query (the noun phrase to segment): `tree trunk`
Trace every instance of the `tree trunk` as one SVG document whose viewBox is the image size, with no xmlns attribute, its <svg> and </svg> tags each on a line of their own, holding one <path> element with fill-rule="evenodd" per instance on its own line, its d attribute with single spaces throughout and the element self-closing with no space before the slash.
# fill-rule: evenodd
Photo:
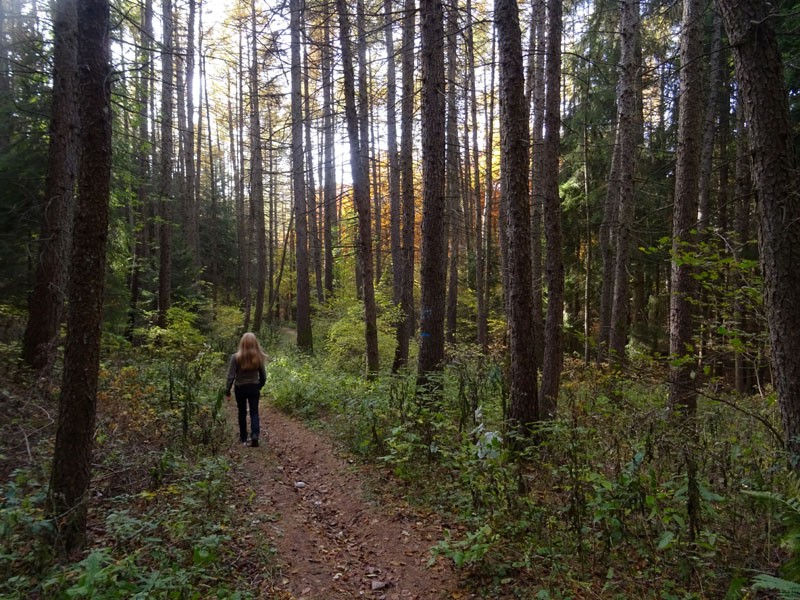
<svg viewBox="0 0 800 600">
<path fill-rule="evenodd" d="M 378 168 L 378 149 L 380 145 L 380 136 L 376 137 L 375 128 L 376 117 L 374 108 L 375 102 L 375 93 L 373 89 L 374 77 L 370 76 L 369 80 L 370 88 L 370 96 L 373 100 L 370 110 L 369 127 L 369 135 L 370 143 L 368 151 L 368 155 L 371 172 L 371 176 L 373 199 L 373 216 L 372 220 L 374 240 L 374 263 L 375 285 L 379 285 L 383 272 L 382 225 L 383 202 L 382 197 L 380 172 Z"/>
<path fill-rule="evenodd" d="M 510 425 L 524 433 L 527 427 L 539 418 L 537 396 L 537 373 L 535 367 L 533 328 L 531 320 L 532 302 L 530 227 L 530 213 L 528 201 L 528 121 L 524 90 L 524 78 L 518 5 L 515 0 L 495 0 L 495 21 L 499 46 L 500 80 L 499 84 L 501 149 L 501 191 L 506 207 L 507 230 L 508 292 L 507 302 L 511 369 L 510 396 L 508 419 Z"/>
<path fill-rule="evenodd" d="M 403 318 L 397 329 L 397 344 L 393 367 L 394 372 L 407 365 L 410 339 L 414 329 L 414 237 L 415 221 L 413 167 L 413 124 L 414 102 L 414 69 L 415 57 L 414 52 L 415 0 L 405 0 L 403 23 L 402 46 L 402 81 L 400 163 L 401 176 L 402 226 L 402 259 L 400 267 L 401 275 L 401 306 Z"/>
<path fill-rule="evenodd" d="M 9 37 L 6 32 L 8 20 L 6 16 L 5 7 L 5 3 L 0 0 L 0 107 L 4 112 L 10 109 L 13 102 L 11 86 L 11 77 L 9 71 L 10 62 L 9 58 L 10 42 Z M 12 120 L 4 117 L 0 122 L 0 156 L 5 155 L 8 150 L 10 143 L 12 128 Z"/>
<path fill-rule="evenodd" d="M 201 85 L 205 90 L 205 104 L 206 124 L 208 143 L 209 176 L 210 184 L 210 202 L 209 219 L 212 224 L 218 223 L 217 188 L 217 179 L 214 160 L 214 147 L 212 141 L 210 98 L 207 82 L 206 59 L 203 55 L 200 62 Z M 218 236 L 212 235 L 210 246 L 209 267 L 209 277 L 211 284 L 211 301 L 216 304 L 219 285 L 219 270 L 218 265 L 219 243 Z M 199 113 L 200 120 L 202 117 L 202 103 Z M 262 216 L 261 220 L 263 225 L 263 201 L 262 204 Z M 200 27 L 202 27 L 202 14 L 200 20 Z"/>
<path fill-rule="evenodd" d="M 613 289 L 609 341 L 609 358 L 613 365 L 624 365 L 630 318 L 630 274 L 628 270 L 630 253 L 630 233 L 634 211 L 634 176 L 636 160 L 636 81 L 638 70 L 636 55 L 639 25 L 639 0 L 625 0 L 621 6 L 621 39 L 620 76 L 618 87 L 618 127 L 617 146 L 618 150 L 617 195 L 616 252 L 613 275 Z"/>
<path fill-rule="evenodd" d="M 240 73 L 238 80 L 238 122 L 239 126 L 238 147 L 241 198 L 242 224 L 241 235 L 238 239 L 240 246 L 240 266 L 241 270 L 240 293 L 244 313 L 243 324 L 244 332 L 249 330 L 251 314 L 250 265 L 251 260 L 250 249 L 250 236 L 249 231 L 251 225 L 248 221 L 244 198 L 245 178 L 244 123 L 244 76 Z M 242 37 L 244 25 L 243 23 L 238 32 L 239 52 L 239 64 L 243 70 L 245 63 Z M 199 180 L 199 168 L 197 174 Z"/>
<path fill-rule="evenodd" d="M 280 279 L 275 280 L 275 254 L 277 250 L 277 178 L 275 172 L 275 131 L 272 110 L 267 110 L 268 161 L 269 183 L 269 204 L 268 208 L 269 220 L 268 242 L 267 247 L 268 252 L 266 268 L 266 277 L 268 284 L 268 292 L 269 306 L 272 307 L 279 289 Z M 266 319 L 271 324 L 275 324 L 276 318 L 271 309 L 266 311 Z M 285 257 L 284 251 L 281 261 Z M 290 216 L 290 227 L 292 217 Z"/>
<path fill-rule="evenodd" d="M 368 127 L 369 101 L 367 81 L 366 32 L 364 0 L 356 0 L 356 19 L 358 67 L 358 100 L 357 105 L 361 168 L 366 184 L 367 204 L 369 212 L 371 210 L 369 203 L 369 132 Z M 356 228 L 356 275 L 357 297 L 360 301 L 364 299 L 363 269 L 364 259 L 361 253 L 361 244 L 358 238 L 361 229 Z"/>
<path fill-rule="evenodd" d="M 731 94 L 729 76 L 729 62 L 726 50 L 720 50 L 720 88 L 717 96 L 719 105 L 717 109 L 719 116 L 719 131 L 718 142 L 720 158 L 718 174 L 719 179 L 717 199 L 716 205 L 719 217 L 718 224 L 718 229 L 723 235 L 727 235 L 730 226 L 729 219 L 729 187 L 730 167 L 729 163 L 730 115 Z"/>
<path fill-rule="evenodd" d="M 687 509 L 689 518 L 688 535 L 692 542 L 699 532 L 699 495 L 694 454 L 697 437 L 695 419 L 697 406 L 695 384 L 697 366 L 693 345 L 692 303 L 697 290 L 690 264 L 680 259 L 681 253 L 693 250 L 685 245 L 694 243 L 699 189 L 702 124 L 703 70 L 701 61 L 703 26 L 702 16 L 703 0 L 684 0 L 681 43 L 680 102 L 675 175 L 675 196 L 673 212 L 673 233 L 670 308 L 670 354 L 673 361 L 670 371 L 670 405 L 679 412 L 686 443 L 683 449 L 688 478 Z"/>
<path fill-rule="evenodd" d="M 482 210 L 484 203 L 482 199 L 478 145 L 477 96 L 475 71 L 474 41 L 472 15 L 472 0 L 467 0 L 466 9 L 466 17 L 467 53 L 472 131 L 472 138 L 474 177 L 475 237 L 476 259 L 476 289 L 477 311 L 476 319 L 477 339 L 478 344 L 484 352 L 488 352 L 488 331 L 486 299 L 484 290 L 486 286 L 484 248 L 482 225 Z"/>
<path fill-rule="evenodd" d="M 618 202 L 618 196 L 620 184 L 619 165 L 620 154 L 619 135 L 619 121 L 617 116 L 617 129 L 607 185 L 607 190 L 602 221 L 599 230 L 599 245 L 602 263 L 602 271 L 599 310 L 599 325 L 597 351 L 597 364 L 607 361 L 610 342 L 611 316 L 613 301 L 614 270 L 616 253 L 614 248 L 617 226 Z"/>
<path fill-rule="evenodd" d="M 233 110 L 230 71 L 227 71 L 227 86 L 228 126 L 231 162 L 233 167 L 233 191 L 236 221 L 237 257 L 237 275 L 236 280 L 240 297 L 243 292 L 242 288 L 243 280 L 244 258 L 243 250 L 244 234 L 244 198 L 239 167 L 239 159 L 237 151 L 236 135 L 234 125 L 235 114 Z"/>
<path fill-rule="evenodd" d="M 291 80 L 292 172 L 296 245 L 297 293 L 296 303 L 297 309 L 296 324 L 298 348 L 308 352 L 313 351 L 313 341 L 311 323 L 308 245 L 307 205 L 305 194 L 303 143 L 303 132 L 300 47 L 301 43 L 301 21 L 303 6 L 301 0 L 290 0 L 291 60 Z"/>
<path fill-rule="evenodd" d="M 463 213 L 460 209 L 461 196 L 460 173 L 460 150 L 458 140 L 458 110 L 456 102 L 457 46 L 458 25 L 457 18 L 458 5 L 457 0 L 448 5 L 447 48 L 447 88 L 446 137 L 447 141 L 446 156 L 446 197 L 449 226 L 450 249 L 449 256 L 449 289 L 447 298 L 446 325 L 446 338 L 448 343 L 454 343 L 457 319 L 458 280 L 458 266 Z"/>
<path fill-rule="evenodd" d="M 185 161 L 185 176 L 183 197 L 185 216 L 186 234 L 186 240 L 191 250 L 195 266 L 200 266 L 200 245 L 198 207 L 195 201 L 197 183 L 195 175 L 194 150 L 194 125 L 193 121 L 194 111 L 194 91 L 195 39 L 194 34 L 195 24 L 196 0 L 189 0 L 189 10 L 187 36 L 186 67 L 185 81 L 186 85 L 186 125 L 183 130 L 184 146 L 186 154 Z M 199 8 L 202 12 L 202 1 Z"/>
<path fill-rule="evenodd" d="M 712 31 L 710 64 L 708 70 L 707 102 L 703 122 L 703 137 L 700 162 L 698 214 L 696 227 L 701 241 L 707 240 L 712 226 L 711 217 L 711 181 L 717 117 L 720 106 L 719 97 L 721 93 L 720 85 L 722 66 L 722 23 L 721 16 L 712 7 Z M 713 355 L 709 355 L 709 350 L 713 344 L 714 333 L 713 328 L 706 326 L 713 313 L 708 291 L 700 287 L 698 297 L 700 304 L 697 315 L 700 322 L 698 357 L 698 366 L 703 369 L 708 368 L 713 371 Z"/>
<path fill-rule="evenodd" d="M 781 408 L 786 444 L 793 467 L 798 468 L 797 456 L 800 451 L 800 335 L 800 304 L 797 300 L 797 291 L 800 287 L 800 206 L 797 200 L 798 184 L 793 163 L 792 131 L 780 52 L 769 15 L 770 5 L 760 0 L 718 0 L 733 51 L 736 76 L 741 90 L 753 161 L 753 176 L 757 193 L 760 218 L 760 247 L 775 386 Z"/>
<path fill-rule="evenodd" d="M 58 422 L 49 490 L 50 509 L 58 532 L 57 545 L 65 556 L 81 548 L 84 542 L 91 476 L 91 461 L 95 419 L 101 332 L 111 166 L 111 132 L 109 16 L 109 0 L 82 0 L 78 5 L 77 17 L 78 51 L 78 104 L 80 121 L 78 191 L 74 219 L 74 234 L 69 267 L 67 333 Z"/>
<path fill-rule="evenodd" d="M 162 7 L 163 16 L 162 65 L 161 124 L 161 148 L 159 182 L 160 223 L 159 228 L 159 283 L 158 306 L 158 325 L 163 328 L 167 326 L 167 313 L 171 304 L 171 240 L 173 184 L 172 180 L 173 158 L 173 131 L 172 122 L 173 100 L 173 17 L 172 0 L 163 0 Z"/>
<path fill-rule="evenodd" d="M 142 10 L 141 54 L 140 62 L 143 66 L 140 75 L 139 104 L 140 102 L 139 128 L 140 148 L 137 159 L 137 214 L 139 226 L 131 259 L 130 298 L 128 324 L 126 335 L 129 340 L 133 340 L 133 333 L 135 329 L 141 285 L 142 265 L 149 253 L 147 236 L 149 196 L 152 188 L 151 184 L 150 161 L 153 152 L 154 144 L 148 144 L 150 139 L 149 130 L 149 106 L 152 75 L 152 63 L 153 19 L 152 0 L 145 0 Z"/>
<path fill-rule="evenodd" d="M 398 306 L 401 302 L 402 286 L 401 268 L 402 264 L 401 212 L 400 201 L 400 177 L 397 141 L 396 106 L 396 84 L 395 53 L 393 37 L 393 19 L 392 0 L 384 0 L 384 24 L 387 61 L 387 82 L 386 86 L 387 100 L 387 147 L 389 164 L 388 177 L 388 182 L 390 209 L 390 248 L 392 264 L 392 281 L 393 303 Z"/>
<path fill-rule="evenodd" d="M 354 201 L 358 216 L 359 245 L 361 252 L 365 317 L 365 332 L 367 369 L 370 374 L 376 372 L 379 368 L 373 267 L 372 262 L 372 248 L 368 180 L 362 153 L 363 147 L 360 143 L 358 116 L 356 110 L 354 77 L 350 41 L 350 27 L 345 0 L 337 0 L 336 6 L 339 14 L 345 106 L 348 135 L 349 139 Z"/>
<path fill-rule="evenodd" d="M 52 364 L 58 342 L 62 317 L 67 266 L 65 259 L 69 254 L 73 201 L 77 164 L 78 108 L 76 99 L 77 35 L 77 10 L 75 0 L 58 0 L 54 5 L 53 28 L 54 39 L 53 60 L 53 85 L 47 170 L 44 195 L 45 201 L 41 224 L 39 252 L 34 285 L 29 300 L 29 317 L 23 339 L 22 357 L 33 369 L 41 370 Z"/>
<path fill-rule="evenodd" d="M 495 261 L 492 238 L 492 214 L 494 194 L 493 156 L 494 140 L 494 122 L 495 118 L 494 105 L 495 94 L 488 91 L 494 89 L 495 76 L 496 34 L 492 38 L 490 79 L 488 83 L 488 88 L 484 88 L 484 95 L 489 97 L 488 110 L 485 106 L 485 117 L 488 127 L 486 138 L 485 165 L 485 173 L 486 189 L 484 206 L 485 258 L 486 269 L 485 284 L 485 294 L 484 305 L 487 311 L 490 303 L 493 268 Z M 484 350 L 488 350 L 488 334 L 487 337 L 487 346 Z"/>
<path fill-rule="evenodd" d="M 533 130 L 531 136 L 531 207 L 531 250 L 532 272 L 532 313 L 531 318 L 536 342 L 534 350 L 536 367 L 542 367 L 544 340 L 542 244 L 541 236 L 542 224 L 542 212 L 545 194 L 544 159 L 545 150 L 544 145 L 545 95 L 545 66 L 549 56 L 546 51 L 546 0 L 534 0 L 533 5 L 533 20 L 530 27 L 536 31 L 534 54 L 531 59 L 535 58 L 532 79 L 529 83 L 530 91 L 530 103 L 533 114 Z"/>
<path fill-rule="evenodd" d="M 325 176 L 324 193 L 324 233 L 325 255 L 325 288 L 329 296 L 333 296 L 333 238 L 332 231 L 336 208 L 336 181 L 334 151 L 334 130 L 332 77 L 331 66 L 332 55 L 330 29 L 330 18 L 329 3 L 324 3 L 325 14 L 323 15 L 324 41 L 322 52 L 322 64 L 324 128 L 324 172 Z"/>
<path fill-rule="evenodd" d="M 308 179 L 308 195 L 307 199 L 309 231 L 311 242 L 311 251 L 315 277 L 315 287 L 317 299 L 320 304 L 324 301 L 322 271 L 322 255 L 317 216 L 317 201 L 313 162 L 313 154 L 311 140 L 311 97 L 309 93 L 308 52 L 304 43 L 304 53 L 303 78 L 305 98 L 305 128 L 306 156 Z"/>
<path fill-rule="evenodd" d="M 418 367 L 418 383 L 424 385 L 429 383 L 428 374 L 442 368 L 444 359 L 444 309 L 446 285 L 446 263 L 443 259 L 446 255 L 445 218 L 446 203 L 444 182 L 445 172 L 445 89 L 443 8 L 441 0 L 422 0 L 420 6 L 421 32 L 421 50 L 420 55 L 422 86 L 421 91 L 422 149 L 423 187 L 421 267 L 420 341 Z"/>
<path fill-rule="evenodd" d="M 734 259 L 739 261 L 748 243 L 750 235 L 750 207 L 753 197 L 753 189 L 751 157 L 746 118 L 740 91 L 738 92 L 736 106 L 737 130 L 735 173 L 735 237 L 733 242 L 734 254 Z M 748 379 L 746 371 L 746 358 L 743 352 L 735 352 L 735 386 L 738 393 L 743 394 L 747 393 L 751 387 L 748 383 Z M 746 316 L 742 300 L 737 294 L 734 298 L 733 313 L 740 330 L 746 330 Z"/>
<path fill-rule="evenodd" d="M 698 231 L 703 232 L 711 225 L 709 221 L 711 201 L 711 179 L 716 119 L 720 105 L 719 99 L 722 63 L 722 39 L 722 24 L 720 15 L 713 10 L 713 26 L 709 75 L 708 94 L 703 126 L 703 142 L 702 147 L 699 186 L 698 219 Z"/>
<path fill-rule="evenodd" d="M 545 113 L 545 129 L 543 169 L 539 176 L 543 182 L 543 218 L 546 248 L 546 281 L 548 289 L 548 299 L 544 332 L 544 351 L 542 372 L 540 418 L 552 419 L 555 415 L 563 360 L 563 315 L 564 293 L 564 268 L 562 252 L 561 217 L 559 190 L 560 106 L 561 72 L 562 0 L 548 0 L 548 20 Z"/>
<path fill-rule="evenodd" d="M 700 0 L 685 0 L 683 20 L 684 31 L 681 40 L 681 101 L 679 117 L 679 142 L 677 146 L 675 199 L 673 213 L 673 260 L 671 276 L 670 317 L 670 353 L 673 359 L 685 359 L 681 365 L 672 367 L 670 375 L 670 401 L 673 407 L 679 407 L 693 415 L 696 409 L 696 394 L 693 381 L 695 368 L 692 347 L 693 342 L 692 303 L 696 288 L 690 265 L 679 259 L 681 254 L 687 251 L 684 245 L 693 241 L 697 214 L 697 197 L 699 182 L 699 162 L 701 147 L 702 97 L 702 65 L 699 60 L 702 48 L 702 24 Z"/>
<path fill-rule="evenodd" d="M 256 294 L 253 321 L 253 327 L 254 331 L 260 331 L 262 322 L 266 284 L 266 236 L 264 206 L 263 173 L 263 159 L 260 117 L 260 103 L 258 83 L 258 71 L 259 67 L 258 52 L 258 37 L 256 15 L 255 0 L 251 0 L 251 50 L 250 97 L 251 112 L 250 125 L 251 155 L 251 211 L 254 216 L 254 231 L 256 255 Z M 305 220 L 305 209 L 302 216 Z"/>
<path fill-rule="evenodd" d="M 590 306 L 592 271 L 592 241 L 591 212 L 589 199 L 591 191 L 588 144 L 588 115 L 584 111 L 583 132 L 583 161 L 585 216 L 585 245 L 586 243 L 584 262 L 585 266 L 584 293 L 584 321 L 583 325 L 584 345 L 584 363 L 587 367 L 590 361 L 591 347 L 591 317 Z M 590 95 L 590 83 L 587 77 L 584 101 L 588 103 Z"/>
<path fill-rule="evenodd" d="M 468 266 L 475 263 L 474 237 L 475 230 L 473 219 L 475 213 L 472 183 L 472 161 L 470 145 L 470 128 L 469 121 L 470 115 L 469 111 L 470 101 L 470 82 L 469 69 L 466 65 L 462 77 L 463 94 L 462 98 L 464 114 L 463 127 L 463 136 L 461 140 L 463 147 L 463 160 L 460 172 L 461 182 L 461 204 L 460 209 L 463 222 L 463 234 Z M 475 288 L 474 276 L 470 268 L 467 273 L 468 288 Z"/>
</svg>

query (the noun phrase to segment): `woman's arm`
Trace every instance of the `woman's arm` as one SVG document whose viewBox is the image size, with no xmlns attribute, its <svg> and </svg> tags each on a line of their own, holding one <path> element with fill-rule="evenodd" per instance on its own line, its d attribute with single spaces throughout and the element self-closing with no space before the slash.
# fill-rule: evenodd
<svg viewBox="0 0 800 600">
<path fill-rule="evenodd" d="M 225 392 L 226 396 L 230 396 L 231 388 L 235 380 L 237 367 L 236 359 L 236 355 L 233 354 L 230 361 L 227 375 Z"/>
</svg>

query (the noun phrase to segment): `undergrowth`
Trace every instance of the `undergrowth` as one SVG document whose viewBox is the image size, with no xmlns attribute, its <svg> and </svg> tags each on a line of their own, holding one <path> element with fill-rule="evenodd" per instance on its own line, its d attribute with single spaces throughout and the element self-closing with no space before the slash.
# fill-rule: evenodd
<svg viewBox="0 0 800 600">
<path fill-rule="evenodd" d="M 223 354 L 214 349 L 231 347 L 230 339 L 220 339 L 214 335 L 231 335 L 227 327 L 241 315 L 218 314 L 221 323 L 202 323 L 188 310 L 173 308 L 167 328 L 136 332 L 139 344 L 106 334 L 101 367 L 87 549 L 70 562 L 59 563 L 52 551 L 53 528 L 46 509 L 46 489 L 54 441 L 57 387 L 44 388 L 13 359 L 19 349 L 13 345 L 0 346 L 0 362 L 12 366 L 3 383 L 6 409 L 17 408 L 20 412 L 2 427 L 2 464 L 8 476 L 0 487 L 0 598 L 182 599 L 209 598 L 241 599 L 261 597 L 269 581 L 273 550 L 251 522 L 252 515 L 233 492 L 239 468 L 220 453 L 231 437 L 226 427 L 221 384 L 224 367 Z"/>
<path fill-rule="evenodd" d="M 660 600 L 753 597 L 764 579 L 752 579 L 759 573 L 772 573 L 787 555 L 780 543 L 780 523 L 773 506 L 746 492 L 756 490 L 782 494 L 793 488 L 780 447 L 766 425 L 779 422 L 773 396 L 742 397 L 717 391 L 700 400 L 697 441 L 690 448 L 698 463 L 701 504 L 701 531 L 694 541 L 687 535 L 687 482 L 684 461 L 689 437 L 676 426 L 677 418 L 667 407 L 668 392 L 658 363 L 641 364 L 625 378 L 569 362 L 564 378 L 556 420 L 542 424 L 529 441 L 511 445 L 503 427 L 506 393 L 502 367 L 469 348 L 451 348 L 451 361 L 438 380 L 438 392 L 432 396 L 415 396 L 413 375 L 381 373 L 371 379 L 337 368 L 325 359 L 293 354 L 276 357 L 269 369 L 269 389 L 277 407 L 330 425 L 350 451 L 392 470 L 396 492 L 441 512 L 452 525 L 431 550 L 470 572 L 482 594 L 535 598 L 651 598 Z"/>
</svg>

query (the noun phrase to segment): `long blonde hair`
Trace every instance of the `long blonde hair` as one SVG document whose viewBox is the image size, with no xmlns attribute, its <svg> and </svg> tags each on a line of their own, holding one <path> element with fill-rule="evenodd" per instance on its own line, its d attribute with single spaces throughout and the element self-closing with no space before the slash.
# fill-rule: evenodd
<svg viewBox="0 0 800 600">
<path fill-rule="evenodd" d="M 236 361 L 239 367 L 245 370 L 253 370 L 258 369 L 264 365 L 266 359 L 266 355 L 260 346 L 255 335 L 250 332 L 246 332 L 242 337 L 239 343 L 238 349 L 236 353 Z"/>
</svg>

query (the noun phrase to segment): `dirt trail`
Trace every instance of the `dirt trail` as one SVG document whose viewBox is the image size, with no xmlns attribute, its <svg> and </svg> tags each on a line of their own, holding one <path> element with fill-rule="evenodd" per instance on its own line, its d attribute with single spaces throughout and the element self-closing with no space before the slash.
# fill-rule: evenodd
<svg viewBox="0 0 800 600">
<path fill-rule="evenodd" d="M 457 577 L 443 558 L 428 569 L 429 550 L 441 534 L 435 523 L 416 515 L 388 512 L 365 500 L 360 475 L 347 460 L 337 457 L 335 447 L 328 438 L 283 415 L 261 400 L 262 446 L 258 448 L 231 447 L 232 458 L 244 466 L 247 479 L 242 485 L 241 494 L 256 494 L 251 503 L 262 518 L 260 525 L 278 551 L 277 561 L 280 567 L 272 579 L 271 595 L 294 600 L 315 600 L 369 598 L 384 600 L 471 598 L 472 594 L 460 590 Z"/>
</svg>

